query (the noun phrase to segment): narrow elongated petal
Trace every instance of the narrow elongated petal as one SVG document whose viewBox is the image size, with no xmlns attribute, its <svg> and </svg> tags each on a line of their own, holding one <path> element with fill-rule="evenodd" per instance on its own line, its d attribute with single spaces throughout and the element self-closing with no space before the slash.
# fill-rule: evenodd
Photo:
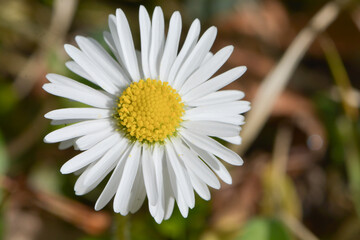
<svg viewBox="0 0 360 240">
<path fill-rule="evenodd" d="M 211 196 L 210 197 L 210 192 L 206 184 L 198 177 L 197 176 L 193 171 L 189 171 L 189 175 L 192 185 L 194 189 L 199 195 L 199 196 L 205 200 L 210 200 Z"/>
<path fill-rule="evenodd" d="M 164 172 L 163 160 L 164 152 L 163 147 L 160 147 L 156 145 L 155 144 L 154 149 L 152 155 L 153 161 L 154 159 L 154 164 L 156 176 L 156 181 L 158 192 L 158 200 L 156 204 L 156 209 L 157 207 L 156 213 L 154 217 L 157 222 L 159 223 L 163 220 L 165 213 L 165 193 L 166 187 L 165 189 L 166 182 L 164 182 L 164 177 L 163 170 Z"/>
<path fill-rule="evenodd" d="M 66 98 L 86 104 L 92 106 L 101 108 L 105 108 L 110 107 L 113 103 L 112 99 L 105 95 L 98 92 L 82 91 L 78 89 L 64 85 L 55 84 L 49 83 L 43 85 L 43 89 L 49 93 L 50 93 L 57 96 Z"/>
<path fill-rule="evenodd" d="M 167 166 L 170 183 L 171 183 L 172 191 L 174 194 L 179 210 L 183 217 L 186 218 L 188 215 L 189 207 L 185 201 L 181 188 L 181 179 L 178 179 L 176 176 L 176 171 L 172 165 L 169 160 L 169 158 L 167 158 Z"/>
<path fill-rule="evenodd" d="M 208 152 L 198 147 L 190 142 L 185 140 L 188 145 L 190 146 L 191 150 L 199 156 L 225 183 L 230 184 L 232 183 L 232 179 L 230 174 L 227 170 L 226 168 L 215 156 Z"/>
<path fill-rule="evenodd" d="M 237 125 L 241 125 L 244 124 L 244 116 L 240 115 L 229 116 L 229 115 L 222 114 L 214 115 L 202 113 L 196 114 L 195 113 L 190 115 L 185 115 L 183 118 L 183 120 L 199 121 L 213 121 L 231 124 Z"/>
<path fill-rule="evenodd" d="M 181 135 L 190 142 L 193 142 L 196 146 L 217 156 L 223 160 L 233 165 L 242 165 L 243 161 L 238 154 L 225 147 L 216 141 L 207 136 L 203 136 L 199 134 L 191 132 L 187 130 L 183 129 L 181 132 Z"/>
<path fill-rule="evenodd" d="M 121 180 L 115 195 L 114 202 L 114 211 L 119 213 L 125 215 L 129 212 L 129 208 L 130 192 L 133 186 L 137 171 L 139 166 L 141 153 L 141 147 L 137 144 L 135 144 L 132 149 L 126 160 Z"/>
<path fill-rule="evenodd" d="M 182 96 L 183 95 L 192 89 L 198 86 L 210 78 L 213 74 L 217 72 L 220 67 L 225 63 L 230 56 L 234 48 L 233 46 L 227 46 L 217 52 L 214 56 L 210 57 L 210 59 L 206 61 L 206 63 L 201 66 L 186 80 L 184 84 L 181 88 L 179 92 Z"/>
<path fill-rule="evenodd" d="M 89 172 L 84 180 L 84 184 L 87 185 L 91 185 L 98 180 L 98 178 L 104 175 L 106 176 L 106 172 L 118 161 L 120 157 L 129 146 L 126 139 L 121 139 L 119 142 L 115 143 L 115 144 L 109 151 L 104 154 L 102 158 L 97 161 Z"/>
<path fill-rule="evenodd" d="M 141 78 L 140 77 L 138 62 L 136 56 L 133 40 L 129 25 L 126 17 L 124 13 L 121 9 L 117 9 L 116 14 L 116 24 L 119 37 L 119 39 L 121 39 L 120 43 L 121 47 L 124 57 L 124 61 L 127 69 L 133 81 L 137 81 Z"/>
<path fill-rule="evenodd" d="M 199 65 L 201 66 L 205 65 L 209 59 L 210 60 L 213 56 L 214 54 L 212 52 L 208 52 L 205 56 L 201 64 Z"/>
<path fill-rule="evenodd" d="M 207 95 L 192 101 L 187 102 L 188 107 L 189 106 L 198 106 L 211 105 L 229 102 L 231 102 L 242 99 L 243 98 L 245 94 L 241 91 L 235 90 L 223 90 L 221 91 L 213 92 Z"/>
<path fill-rule="evenodd" d="M 99 86 L 108 92 L 112 94 L 116 94 L 118 90 L 118 88 L 114 84 L 109 76 L 91 61 L 86 54 L 81 51 L 72 45 L 66 44 L 64 47 L 67 53 L 75 62 L 79 64 L 79 66 L 85 70 L 92 79 L 94 79 Z"/>
<path fill-rule="evenodd" d="M 75 140 L 75 144 L 79 149 L 80 150 L 86 150 L 90 148 L 96 144 L 109 136 L 114 132 L 113 128 L 109 127 L 98 131 L 94 132 L 78 138 Z"/>
<path fill-rule="evenodd" d="M 177 183 L 185 200 L 188 205 L 191 209 L 194 205 L 194 195 L 193 191 L 191 187 L 191 183 L 189 182 L 189 178 L 184 168 L 180 162 L 171 143 L 168 143 L 166 146 L 167 160 L 168 158 L 169 162 L 174 170 L 176 178 Z"/>
<path fill-rule="evenodd" d="M 81 136 L 88 134 L 105 129 L 111 126 L 111 122 L 109 120 L 103 119 L 99 119 L 101 120 L 91 120 L 82 122 L 62 128 L 54 131 L 45 136 L 44 141 L 48 143 L 52 143 L 59 142 L 73 138 Z"/>
<path fill-rule="evenodd" d="M 189 54 L 189 53 L 194 47 L 199 37 L 200 31 L 200 23 L 198 19 L 195 19 L 191 25 L 184 43 L 170 70 L 168 80 L 169 84 L 173 83 L 180 68 L 182 64 L 185 60 Z"/>
<path fill-rule="evenodd" d="M 201 161 L 198 157 L 191 152 L 189 148 L 186 147 L 180 139 L 174 139 L 173 141 L 176 152 L 178 155 L 180 159 L 182 159 L 187 169 L 196 173 L 198 177 L 208 185 L 212 187 L 217 189 L 220 188 L 220 184 L 217 178 L 213 172 L 207 167 L 205 163 Z"/>
<path fill-rule="evenodd" d="M 189 109 L 186 113 L 185 119 L 186 118 L 191 118 L 195 116 L 203 115 L 208 116 L 216 115 L 231 116 L 235 116 L 242 113 L 247 112 L 250 108 L 250 103 L 246 101 L 234 101 L 236 102 L 223 103 L 221 104 L 207 105 L 195 108 Z"/>
<path fill-rule="evenodd" d="M 175 60 L 178 50 L 179 43 L 182 25 L 181 18 L 181 16 L 179 12 L 174 12 L 170 20 L 170 22 L 169 29 L 163 54 L 160 65 L 160 78 L 163 82 L 167 82 L 169 73 L 173 63 Z"/>
<path fill-rule="evenodd" d="M 142 169 L 143 168 L 140 164 L 137 172 L 133 187 L 131 191 L 131 195 L 129 207 L 129 211 L 132 213 L 134 213 L 139 210 L 142 205 L 144 201 L 146 196 L 146 192 L 144 183 L 144 179 Z"/>
<path fill-rule="evenodd" d="M 67 119 L 99 119 L 106 118 L 110 117 L 111 111 L 107 109 L 91 108 L 65 108 L 63 109 L 59 109 L 51 111 L 44 115 L 45 118 L 56 120 Z"/>
<path fill-rule="evenodd" d="M 127 158 L 131 148 L 127 148 L 129 149 L 122 155 L 117 164 L 111 176 L 104 189 L 100 195 L 95 205 L 95 210 L 98 210 L 97 211 L 101 209 L 112 199 L 116 192 L 120 183 L 121 178 L 123 173 L 124 167 L 126 161 L 124 160 Z"/>
<path fill-rule="evenodd" d="M 64 174 L 66 174 L 74 172 L 93 162 L 98 159 L 106 152 L 112 147 L 119 138 L 119 134 L 115 133 L 110 136 L 97 144 L 88 150 L 85 151 L 80 154 L 77 155 L 65 163 L 62 167 L 60 171 Z"/>
<path fill-rule="evenodd" d="M 236 125 L 218 122 L 212 121 L 186 121 L 188 122 L 184 122 L 183 126 L 192 131 L 202 134 L 210 136 L 223 137 L 230 137 L 238 135 L 240 131 L 240 127 Z"/>
<path fill-rule="evenodd" d="M 116 16 L 111 14 L 110 13 L 108 20 L 110 32 L 111 36 L 105 33 L 104 36 L 106 43 L 107 41 L 109 46 L 111 45 L 114 49 L 115 47 L 116 52 L 115 56 L 118 56 L 118 60 L 120 64 L 128 74 L 128 76 L 130 76 L 127 68 L 125 63 L 125 59 L 124 55 L 120 42 L 119 34 L 118 33 Z"/>
<path fill-rule="evenodd" d="M 154 13 L 153 14 L 151 30 L 151 43 L 149 57 L 149 63 L 151 75 L 152 80 L 153 79 L 158 79 L 159 77 L 159 71 L 160 63 L 163 52 L 165 38 L 164 33 L 164 18 L 162 10 L 160 7 L 155 7 Z"/>
<path fill-rule="evenodd" d="M 228 142 L 236 145 L 240 145 L 242 142 L 242 138 L 239 136 L 233 136 L 231 137 L 218 137 L 221 139 Z"/>
<path fill-rule="evenodd" d="M 66 67 L 71 71 L 80 76 L 86 79 L 91 82 L 96 84 L 96 81 L 92 79 L 90 75 L 74 61 L 69 61 L 65 63 Z"/>
<path fill-rule="evenodd" d="M 145 146 L 141 149 L 143 149 L 142 156 L 143 175 L 145 183 L 146 190 L 150 205 L 155 205 L 157 200 L 158 200 L 158 194 L 156 182 L 156 178 L 154 164 L 154 160 L 153 160 L 149 149 Z"/>
<path fill-rule="evenodd" d="M 200 39 L 199 41 L 189 55 L 189 56 L 185 61 L 181 67 L 173 83 L 173 87 L 177 89 L 180 89 L 184 82 L 195 69 L 199 67 L 204 58 L 209 51 L 215 39 L 217 33 L 217 29 L 214 27 L 210 27 L 203 35 Z"/>
<path fill-rule="evenodd" d="M 91 59 L 95 62 L 99 68 L 103 70 L 104 73 L 107 73 L 109 80 L 113 82 L 116 85 L 120 87 L 124 87 L 130 83 L 129 79 L 125 76 L 121 66 L 109 55 L 103 47 L 92 38 L 88 38 L 77 36 L 75 39 L 83 52 Z"/>
<path fill-rule="evenodd" d="M 147 78 L 151 77 L 150 67 L 149 58 L 150 51 L 151 37 L 151 21 L 147 11 L 144 6 L 140 6 L 139 13 L 140 37 L 141 35 L 141 54 L 142 66 L 145 78 Z"/>
<path fill-rule="evenodd" d="M 59 147 L 59 150 L 63 150 L 69 148 L 74 145 L 74 143 L 76 139 L 70 139 L 60 142 L 58 149 Z"/>
<path fill-rule="evenodd" d="M 242 66 L 241 67 L 237 67 L 230 70 L 211 79 L 187 92 L 182 98 L 184 102 L 186 102 L 199 98 L 208 94 L 216 91 L 220 89 L 234 81 L 240 77 L 245 73 L 246 69 L 246 67 Z"/>
</svg>

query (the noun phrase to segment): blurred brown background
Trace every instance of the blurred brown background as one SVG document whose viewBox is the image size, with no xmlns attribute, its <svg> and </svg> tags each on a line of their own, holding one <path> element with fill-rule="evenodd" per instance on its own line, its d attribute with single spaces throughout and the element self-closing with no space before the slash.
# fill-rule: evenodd
<svg viewBox="0 0 360 240">
<path fill-rule="evenodd" d="M 151 1 L 129 0 L 0 0 L 0 234 L 0 238 L 8 240 L 59 239 L 99 240 L 117 239 L 113 234 L 129 239 L 195 239 L 214 240 L 219 239 L 260 240 L 307 239 L 355 240 L 360 238 L 360 127 L 359 114 L 360 92 L 360 5 L 359 1 L 295 0 L 181 0 Z M 42 140 L 45 134 L 55 128 L 42 116 L 51 109 L 74 106 L 72 102 L 46 94 L 41 87 L 46 81 L 45 73 L 54 72 L 79 79 L 63 65 L 68 58 L 63 49 L 64 42 L 74 44 L 75 35 L 93 36 L 105 46 L 102 33 L 107 28 L 107 16 L 120 7 L 126 13 L 132 29 L 135 45 L 139 48 L 138 8 L 141 3 L 151 13 L 156 5 L 162 6 L 166 20 L 178 9 L 182 14 L 184 34 L 194 18 L 200 18 L 203 30 L 212 25 L 218 26 L 218 36 L 212 51 L 216 51 L 227 45 L 234 45 L 235 50 L 221 72 L 235 66 L 246 65 L 249 69 L 244 76 L 226 88 L 243 90 L 254 108 L 248 113 L 243 134 L 243 145 L 239 148 L 231 147 L 242 155 L 245 162 L 244 167 L 232 167 L 233 185 L 222 184 L 221 190 L 212 192 L 212 199 L 208 202 L 198 198 L 187 219 L 183 219 L 176 208 L 171 219 L 159 225 L 150 217 L 146 202 L 140 212 L 126 218 L 113 215 L 111 205 L 101 212 L 94 212 L 93 207 L 101 187 L 84 196 L 75 196 L 73 190 L 75 176 L 61 175 L 59 169 L 64 162 L 76 154 L 73 149 L 60 151 L 55 144 L 44 144 Z"/>
</svg>

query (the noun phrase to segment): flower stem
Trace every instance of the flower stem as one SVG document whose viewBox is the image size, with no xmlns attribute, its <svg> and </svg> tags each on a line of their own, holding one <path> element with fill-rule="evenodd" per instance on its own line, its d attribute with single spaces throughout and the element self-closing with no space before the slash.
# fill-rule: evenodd
<svg viewBox="0 0 360 240">
<path fill-rule="evenodd" d="M 117 240 L 129 240 L 131 239 L 130 228 L 130 220 L 131 220 L 129 215 L 125 216 L 123 216 L 120 214 L 115 213 L 114 218 L 114 238 L 112 239 Z"/>
</svg>

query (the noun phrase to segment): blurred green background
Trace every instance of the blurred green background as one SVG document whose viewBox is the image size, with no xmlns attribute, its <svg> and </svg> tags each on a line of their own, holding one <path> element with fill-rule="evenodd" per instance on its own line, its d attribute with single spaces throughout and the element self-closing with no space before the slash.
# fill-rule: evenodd
<svg viewBox="0 0 360 240">
<path fill-rule="evenodd" d="M 75 103 L 49 95 L 42 90 L 46 73 L 53 72 L 80 79 L 64 67 L 68 58 L 63 49 L 64 42 L 74 44 L 75 35 L 93 36 L 105 46 L 101 33 L 107 29 L 107 16 L 118 8 L 122 8 L 126 14 L 132 28 L 135 44 L 139 49 L 138 7 L 143 3 L 150 13 L 157 4 L 162 7 L 167 21 L 175 9 L 182 13 L 184 34 L 194 18 L 200 18 L 202 25 L 202 32 L 211 25 L 218 27 L 218 36 L 212 51 L 216 51 L 227 45 L 235 45 L 234 52 L 221 71 L 245 64 L 248 68 L 246 75 L 226 88 L 244 90 L 247 100 L 251 101 L 256 97 L 264 79 L 277 64 L 296 36 L 307 24 L 313 16 L 329 2 L 325 0 L 173 0 L 159 1 L 117 0 L 0 0 L 0 238 L 8 240 L 59 239 L 93 240 L 128 239 L 193 239 L 212 240 L 223 239 L 250 240 L 326 239 L 335 240 L 360 240 L 360 124 L 359 117 L 360 91 L 360 2 L 351 1 L 341 7 L 341 12 L 325 32 L 319 34 L 309 49 L 303 50 L 305 55 L 292 73 L 285 88 L 276 100 L 266 123 L 249 147 L 241 150 L 245 163 L 242 167 L 229 167 L 233 178 L 233 185 L 222 184 L 221 190 L 212 191 L 212 199 L 208 202 L 197 197 L 195 208 L 191 210 L 187 219 L 182 218 L 177 208 L 170 219 L 159 225 L 149 215 L 146 202 L 138 213 L 127 217 L 114 216 L 111 205 L 99 212 L 94 212 L 93 207 L 102 186 L 84 196 L 75 196 L 73 189 L 76 177 L 72 175 L 61 175 L 59 171 L 61 165 L 78 152 L 72 149 L 60 151 L 55 144 L 44 144 L 42 138 L 55 127 L 42 116 L 51 109 L 74 106 Z M 276 78 L 273 84 L 267 84 L 268 88 L 276 87 Z"/>
</svg>

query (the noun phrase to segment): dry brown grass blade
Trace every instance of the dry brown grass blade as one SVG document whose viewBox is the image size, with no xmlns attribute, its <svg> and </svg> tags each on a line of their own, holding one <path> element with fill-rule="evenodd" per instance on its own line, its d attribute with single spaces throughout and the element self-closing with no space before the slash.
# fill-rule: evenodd
<svg viewBox="0 0 360 240">
<path fill-rule="evenodd" d="M 16 203 L 20 205 L 31 205 L 44 210 L 78 227 L 87 233 L 96 235 L 102 233 L 110 227 L 111 223 L 111 215 L 104 211 L 100 212 L 95 212 L 92 208 L 74 200 L 56 194 L 38 190 L 30 188 L 22 179 L 12 179 L 6 176 L 0 176 L 0 188 L 4 189 L 9 193 L 8 198 L 12 203 Z"/>
<path fill-rule="evenodd" d="M 287 50 L 276 66 L 267 76 L 260 87 L 252 104 L 252 108 L 247 117 L 247 122 L 242 133 L 242 136 L 244 140 L 242 145 L 232 148 L 239 153 L 244 152 L 254 140 L 262 128 L 268 118 L 276 100 L 285 87 L 290 78 L 306 51 L 317 36 L 327 28 L 337 17 L 340 12 L 351 0 L 336 0 L 328 3 L 319 10 L 317 14 L 313 17 L 309 23 L 297 36 Z"/>
<path fill-rule="evenodd" d="M 52 48 L 56 49 L 63 44 L 66 34 L 70 27 L 72 20 L 74 16 L 78 1 L 76 0 L 56 0 L 54 4 L 52 17 L 49 29 L 39 43 L 39 47 L 33 54 L 29 59 L 16 78 L 14 83 L 14 87 L 18 94 L 20 98 L 22 98 L 27 95 L 37 81 L 41 78 L 46 66 L 44 60 L 45 62 L 46 53 Z"/>
</svg>

